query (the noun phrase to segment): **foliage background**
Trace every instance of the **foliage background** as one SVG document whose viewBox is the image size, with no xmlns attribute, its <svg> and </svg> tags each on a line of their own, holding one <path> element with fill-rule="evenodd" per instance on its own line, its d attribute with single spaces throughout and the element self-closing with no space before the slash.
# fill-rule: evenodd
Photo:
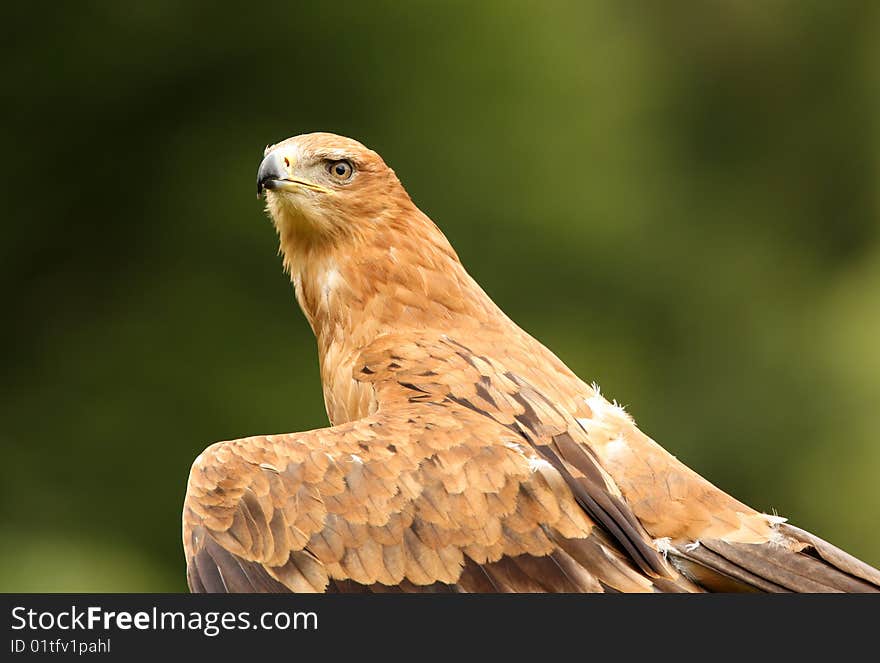
<svg viewBox="0 0 880 663">
<path fill-rule="evenodd" d="M 179 591 L 185 588 L 179 529 L 181 503 L 190 463 L 208 442 L 251 434 L 305 429 L 325 425 L 313 340 L 282 272 L 273 231 L 253 193 L 263 145 L 306 130 L 329 130 L 357 137 L 384 155 L 420 206 L 444 228 L 470 270 L 502 307 L 579 373 L 628 406 L 644 430 L 697 470 L 759 510 L 775 510 L 876 565 L 880 563 L 880 263 L 878 161 L 880 157 L 880 26 L 877 3 L 820 1 L 623 3 L 607 2 L 354 2 L 234 6 L 223 2 L 57 3 L 37 11 L 23 4 L 3 9 L 4 157 L 0 162 L 3 203 L 0 345 L 4 350 L 0 405 L 0 591 Z"/>
</svg>

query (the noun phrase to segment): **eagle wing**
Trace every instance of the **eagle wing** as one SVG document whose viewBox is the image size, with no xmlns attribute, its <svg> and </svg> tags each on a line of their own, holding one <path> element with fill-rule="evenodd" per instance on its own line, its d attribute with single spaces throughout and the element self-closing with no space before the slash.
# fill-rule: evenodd
<svg viewBox="0 0 880 663">
<path fill-rule="evenodd" d="M 353 379 L 372 389 L 374 412 L 365 418 L 328 428 L 300 433 L 250 437 L 211 445 L 193 462 L 184 507 L 184 540 L 190 589 L 199 592 L 296 591 L 631 592 L 724 590 L 869 591 L 880 586 L 880 574 L 823 541 L 749 509 L 686 468 L 646 437 L 619 411 L 591 391 L 579 412 L 557 406 L 521 374 L 453 339 L 388 335 L 370 345 L 357 363 Z M 616 441 L 641 458 L 627 474 L 615 475 Z"/>
</svg>

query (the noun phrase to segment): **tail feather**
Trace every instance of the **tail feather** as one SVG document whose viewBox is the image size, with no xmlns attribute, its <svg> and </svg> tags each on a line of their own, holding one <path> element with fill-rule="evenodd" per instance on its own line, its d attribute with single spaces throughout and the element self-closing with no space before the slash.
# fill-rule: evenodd
<svg viewBox="0 0 880 663">
<path fill-rule="evenodd" d="M 776 525 L 773 540 L 760 544 L 732 543 L 719 539 L 709 539 L 674 546 L 670 553 L 675 564 L 685 575 L 710 591 L 742 591 L 820 593 L 832 592 L 863 593 L 880 592 L 880 571 L 868 565 L 829 543 L 801 529 L 785 524 Z"/>
</svg>

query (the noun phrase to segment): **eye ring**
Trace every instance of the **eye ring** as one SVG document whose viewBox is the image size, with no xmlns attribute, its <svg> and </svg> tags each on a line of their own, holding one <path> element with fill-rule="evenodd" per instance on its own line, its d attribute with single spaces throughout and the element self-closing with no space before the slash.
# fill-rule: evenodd
<svg viewBox="0 0 880 663">
<path fill-rule="evenodd" d="M 333 178 L 339 181 L 347 181 L 352 177 L 354 170 L 353 164 L 349 161 L 345 159 L 339 160 L 327 160 L 327 171 Z"/>
</svg>

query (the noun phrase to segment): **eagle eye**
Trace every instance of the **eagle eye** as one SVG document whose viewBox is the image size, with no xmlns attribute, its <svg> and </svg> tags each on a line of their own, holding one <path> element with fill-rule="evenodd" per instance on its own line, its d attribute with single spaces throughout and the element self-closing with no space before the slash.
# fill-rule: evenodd
<svg viewBox="0 0 880 663">
<path fill-rule="evenodd" d="M 328 160 L 327 165 L 327 170 L 333 178 L 339 181 L 347 181 L 353 175 L 353 164 L 349 161 L 344 159 L 342 160 Z"/>
</svg>

